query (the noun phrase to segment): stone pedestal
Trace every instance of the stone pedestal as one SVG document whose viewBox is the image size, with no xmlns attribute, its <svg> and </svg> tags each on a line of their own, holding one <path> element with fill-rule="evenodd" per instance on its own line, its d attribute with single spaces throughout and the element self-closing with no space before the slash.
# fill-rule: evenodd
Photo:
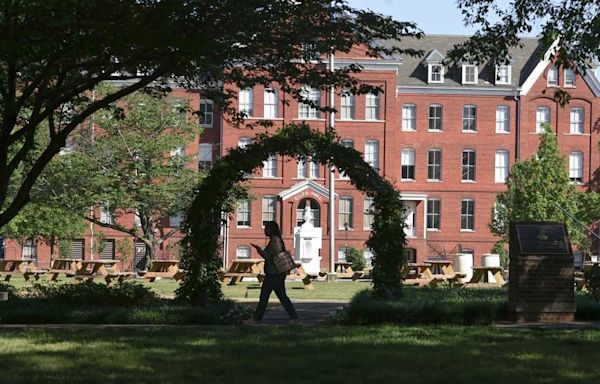
<svg viewBox="0 0 600 384">
<path fill-rule="evenodd" d="M 304 214 L 304 219 L 305 221 L 301 226 L 294 229 L 294 242 L 296 259 L 300 261 L 306 273 L 310 275 L 317 275 L 320 271 L 321 258 L 319 255 L 319 251 L 322 247 L 322 229 L 313 226 L 311 222 L 312 217 L 312 213 L 309 207 L 306 207 Z"/>
<path fill-rule="evenodd" d="M 519 222 L 511 223 L 510 232 L 509 303 L 509 312 L 512 320 L 519 322 L 569 322 L 574 321 L 575 308 L 573 255 L 565 226 L 561 223 L 549 222 Z"/>
</svg>

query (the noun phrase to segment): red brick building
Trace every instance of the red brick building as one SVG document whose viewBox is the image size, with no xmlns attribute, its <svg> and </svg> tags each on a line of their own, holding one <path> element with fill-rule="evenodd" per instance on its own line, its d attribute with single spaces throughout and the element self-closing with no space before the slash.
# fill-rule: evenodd
<svg viewBox="0 0 600 384">
<path fill-rule="evenodd" d="M 421 58 L 401 57 L 369 58 L 359 49 L 334 59 L 336 68 L 355 63 L 362 65 L 361 81 L 382 88 L 383 94 L 353 95 L 339 88 L 335 97 L 335 130 L 344 143 L 364 153 L 365 160 L 371 164 L 400 191 L 407 210 L 408 254 L 412 260 L 422 260 L 435 255 L 449 255 L 460 250 L 474 253 L 477 266 L 481 255 L 490 251 L 497 238 L 490 233 L 488 225 L 496 193 L 503 190 L 510 166 L 520 159 L 529 158 L 537 148 L 541 122 L 548 122 L 555 131 L 561 151 L 568 160 L 569 176 L 583 191 L 588 188 L 600 166 L 598 117 L 600 105 L 600 83 L 591 72 L 583 77 L 570 70 L 557 70 L 548 59 L 548 52 L 541 52 L 536 39 L 524 39 L 522 48 L 512 50 L 507 64 L 498 66 L 487 63 L 464 62 L 448 65 L 446 59 L 447 52 L 465 37 L 429 36 L 422 39 L 402 42 L 403 46 L 421 49 L 426 53 Z M 321 268 L 329 266 L 328 190 L 330 173 L 324 165 L 299 163 L 292 159 L 277 156 L 264 163 L 265 167 L 254 172 L 251 179 L 253 200 L 239 203 L 237 212 L 230 216 L 223 232 L 225 264 L 236 258 L 259 257 L 249 243 L 265 243 L 262 226 L 264 219 L 280 222 L 285 242 L 291 247 L 294 228 L 302 222 L 302 210 L 309 205 L 314 213 L 314 225 L 323 229 L 323 238 Z M 317 129 L 326 129 L 328 120 L 325 114 L 296 101 L 273 84 L 239 91 L 238 107 L 247 113 L 249 122 L 268 119 L 274 123 L 270 128 L 234 126 L 226 122 L 208 100 L 202 100 L 198 92 L 175 90 L 177 94 L 185 94 L 204 117 L 205 128 L 201 137 L 186 147 L 186 153 L 198 153 L 201 166 L 209 167 L 211 162 L 227 154 L 228 149 L 250 143 L 256 134 L 265 131 L 271 132 L 288 123 L 304 121 Z M 369 199 L 353 188 L 345 176 L 335 172 L 335 260 L 344 257 L 344 248 L 350 246 L 364 250 L 370 255 L 364 244 L 369 235 Z M 566 89 L 572 96 L 571 103 L 562 109 L 553 98 L 556 89 Z M 306 89 L 306 96 L 327 106 L 327 91 Z M 24 256 L 20 248 L 9 245 L 5 251 L 6 258 L 19 258 Z M 108 240 L 122 235 L 103 229 Z M 45 251 L 40 245 L 37 256 L 40 261 L 46 259 Z M 90 258 L 89 252 L 84 252 L 81 257 Z M 104 257 L 114 257 L 114 251 Z"/>
</svg>

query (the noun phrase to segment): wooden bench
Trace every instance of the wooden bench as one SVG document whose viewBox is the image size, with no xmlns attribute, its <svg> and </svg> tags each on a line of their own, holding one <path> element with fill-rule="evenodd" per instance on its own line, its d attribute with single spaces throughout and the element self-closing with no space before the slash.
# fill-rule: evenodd
<svg viewBox="0 0 600 384">
<path fill-rule="evenodd" d="M 50 270 L 47 271 L 46 275 L 48 281 L 57 281 L 60 274 L 64 274 L 67 277 L 74 277 L 76 272 L 80 268 L 80 264 L 81 260 L 77 259 L 54 259 L 52 261 Z"/>
<path fill-rule="evenodd" d="M 234 285 L 238 282 L 240 282 L 246 277 L 256 278 L 261 284 L 264 277 L 264 261 L 261 259 L 240 259 L 238 260 L 234 260 L 228 270 L 221 274 L 222 282 L 230 285 Z"/>
<path fill-rule="evenodd" d="M 41 269 L 37 269 L 33 261 L 29 260 L 0 260 L 0 277 L 3 277 L 4 281 L 9 282 L 12 276 L 16 275 L 21 276 L 27 281 L 32 277 L 36 280 L 39 280 L 40 276 L 46 273 L 46 271 Z"/>
<path fill-rule="evenodd" d="M 142 277 L 150 282 L 155 282 L 159 278 L 166 278 L 173 279 L 177 281 L 182 280 L 185 275 L 185 271 L 179 269 L 179 260 L 154 260 L 151 265 L 147 272 L 143 273 Z"/>
</svg>

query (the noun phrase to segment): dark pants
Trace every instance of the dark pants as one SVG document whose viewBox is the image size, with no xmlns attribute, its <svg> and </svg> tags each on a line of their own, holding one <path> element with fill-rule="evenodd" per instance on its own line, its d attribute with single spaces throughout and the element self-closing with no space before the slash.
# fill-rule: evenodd
<svg viewBox="0 0 600 384">
<path fill-rule="evenodd" d="M 258 321 L 261 321 L 267 306 L 269 297 L 272 291 L 275 291 L 276 295 L 286 311 L 290 319 L 297 319 L 298 317 L 293 305 L 286 293 L 284 284 L 286 276 L 285 274 L 267 274 L 264 278 L 261 289 L 259 302 L 254 313 L 253 318 Z"/>
</svg>

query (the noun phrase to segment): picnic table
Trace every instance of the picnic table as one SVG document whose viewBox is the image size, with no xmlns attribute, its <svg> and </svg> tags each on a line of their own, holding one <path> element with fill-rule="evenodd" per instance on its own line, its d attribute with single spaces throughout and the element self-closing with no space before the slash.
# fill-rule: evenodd
<svg viewBox="0 0 600 384">
<path fill-rule="evenodd" d="M 352 268 L 352 263 L 350 262 L 345 262 L 339 261 L 334 263 L 334 270 L 336 273 L 338 278 L 351 278 L 354 276 L 354 272 Z"/>
<path fill-rule="evenodd" d="M 77 266 L 74 277 L 79 280 L 102 278 L 109 284 L 115 279 L 120 282 L 127 278 L 131 277 L 134 274 L 130 272 L 120 272 L 118 266 L 119 260 L 80 260 Z"/>
<path fill-rule="evenodd" d="M 504 270 L 502 266 L 489 266 L 483 267 L 472 267 L 473 271 L 473 275 L 471 279 L 464 287 L 489 287 L 504 286 L 506 283 L 502 275 Z M 490 276 L 494 277 L 495 282 L 490 281 Z"/>
<path fill-rule="evenodd" d="M 76 272 L 80 267 L 80 262 L 83 261 L 79 259 L 63 258 L 59 258 L 52 260 L 50 270 L 47 271 L 47 281 L 57 281 L 58 275 L 63 274 L 67 277 L 74 277 Z"/>
<path fill-rule="evenodd" d="M 240 282 L 246 277 L 255 277 L 261 284 L 264 277 L 264 259 L 238 259 L 233 261 L 228 270 L 221 275 L 221 280 L 229 285 L 234 285 L 238 282 Z"/>
<path fill-rule="evenodd" d="M 312 284 L 312 280 L 316 278 L 316 276 L 308 275 L 304 269 L 301 262 L 297 261 L 295 263 L 295 268 L 290 274 L 291 278 L 295 277 L 298 278 L 302 280 L 304 285 L 304 289 L 308 289 L 310 290 L 315 288 Z"/>
<path fill-rule="evenodd" d="M 14 275 L 18 275 L 22 276 L 27 282 L 32 275 L 37 281 L 41 277 L 39 276 L 47 272 L 44 270 L 38 270 L 32 260 L 0 260 L 0 276 L 2 276 L 6 282 L 10 281 L 11 277 Z"/>
<path fill-rule="evenodd" d="M 574 277 L 575 287 L 577 291 L 582 291 L 586 286 L 585 274 L 589 272 L 593 267 L 595 265 L 600 264 L 600 263 L 596 262 L 585 262 L 582 266 L 582 270 L 580 271 L 575 271 Z"/>
<path fill-rule="evenodd" d="M 143 273 L 143 278 L 148 280 L 150 282 L 154 282 L 158 278 L 171 278 L 177 281 L 182 280 L 185 275 L 185 271 L 179 269 L 179 260 L 153 260 L 152 263 L 147 271 Z"/>
<path fill-rule="evenodd" d="M 401 269 L 401 273 L 404 285 L 414 285 L 423 286 L 431 284 L 436 279 L 431 270 L 431 264 L 423 262 L 421 263 L 410 263 L 403 265 Z"/>
<path fill-rule="evenodd" d="M 436 282 L 445 282 L 454 283 L 458 282 L 458 279 L 466 277 L 466 273 L 457 273 L 454 269 L 452 262 L 450 260 L 442 259 L 429 259 L 425 262 L 431 265 L 431 271 Z"/>
</svg>

